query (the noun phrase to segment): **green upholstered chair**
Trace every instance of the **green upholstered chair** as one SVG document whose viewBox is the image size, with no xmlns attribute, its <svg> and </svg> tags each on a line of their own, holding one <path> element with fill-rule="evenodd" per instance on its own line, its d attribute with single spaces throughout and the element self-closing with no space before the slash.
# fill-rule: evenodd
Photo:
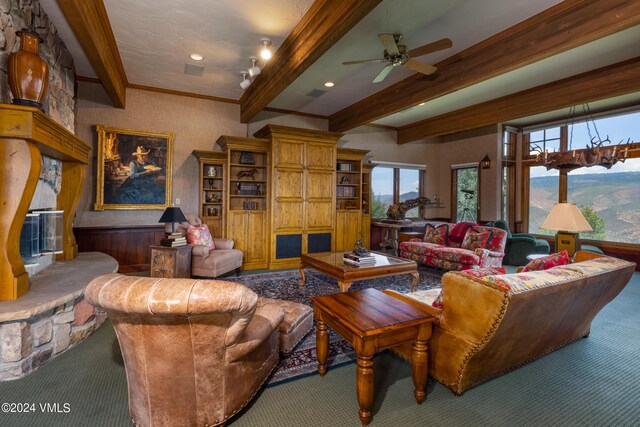
<svg viewBox="0 0 640 427">
<path fill-rule="evenodd" d="M 487 225 L 502 229 L 507 232 L 507 239 L 503 264 L 517 266 L 522 266 L 528 264 L 527 256 L 531 254 L 548 254 L 550 251 L 550 245 L 546 240 L 540 239 L 536 239 L 533 235 L 524 233 L 512 234 L 506 221 L 501 219 Z"/>
</svg>

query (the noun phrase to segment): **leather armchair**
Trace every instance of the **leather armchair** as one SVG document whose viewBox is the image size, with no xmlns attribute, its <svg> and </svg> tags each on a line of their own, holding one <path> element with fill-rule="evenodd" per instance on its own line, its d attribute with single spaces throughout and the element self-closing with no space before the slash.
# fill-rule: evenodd
<svg viewBox="0 0 640 427">
<path fill-rule="evenodd" d="M 243 254 L 241 250 L 233 249 L 234 244 L 234 240 L 219 238 L 213 238 L 215 249 L 210 249 L 209 247 L 201 245 L 194 245 L 192 251 L 192 258 L 191 275 L 199 277 L 210 277 L 215 278 L 235 269 L 238 274 L 242 266 L 243 258 Z M 188 221 L 177 224 L 176 230 L 186 236 L 188 225 L 198 226 L 202 225 L 202 221 L 198 216 L 188 213 L 184 213 Z"/>
<path fill-rule="evenodd" d="M 94 279 L 85 290 L 85 298 L 89 303 L 106 311 L 115 328 L 125 364 L 130 415 L 136 426 L 210 426 L 222 424 L 250 401 L 279 362 L 280 341 L 294 345 L 311 329 L 313 319 L 311 308 L 299 303 L 261 298 L 250 289 L 240 284 L 213 280 L 147 278 L 108 274 Z"/>
<path fill-rule="evenodd" d="M 493 221 L 493 227 L 500 228 L 507 232 L 507 240 L 505 250 L 505 256 L 503 260 L 503 264 L 518 266 L 522 266 L 528 264 L 527 256 L 531 254 L 548 254 L 550 251 L 550 244 L 545 240 L 536 238 L 532 234 L 520 233 L 512 234 L 506 221 L 502 220 Z"/>
</svg>

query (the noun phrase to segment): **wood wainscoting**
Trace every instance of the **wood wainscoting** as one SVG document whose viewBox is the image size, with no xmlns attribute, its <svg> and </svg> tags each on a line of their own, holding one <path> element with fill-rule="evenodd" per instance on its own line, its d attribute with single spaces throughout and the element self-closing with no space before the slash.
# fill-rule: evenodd
<svg viewBox="0 0 640 427">
<path fill-rule="evenodd" d="M 164 236 L 164 224 L 157 225 L 129 226 L 87 227 L 74 227 L 74 232 L 78 246 L 79 252 L 89 252 L 96 251 L 105 253 L 116 259 L 119 264 L 119 272 L 125 272 L 149 270 L 150 266 L 151 245 L 157 245 Z"/>
</svg>

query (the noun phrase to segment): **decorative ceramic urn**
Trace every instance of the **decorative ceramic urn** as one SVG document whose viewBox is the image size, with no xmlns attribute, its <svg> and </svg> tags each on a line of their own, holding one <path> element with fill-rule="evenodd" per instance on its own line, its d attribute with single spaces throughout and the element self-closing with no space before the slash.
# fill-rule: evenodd
<svg viewBox="0 0 640 427">
<path fill-rule="evenodd" d="M 39 55 L 39 43 L 43 42 L 42 38 L 35 33 L 24 29 L 16 32 L 21 41 L 21 45 L 20 50 L 10 54 L 8 60 L 8 75 L 10 88 L 14 98 L 13 104 L 32 106 L 42 109 L 42 101 L 46 93 L 48 82 L 48 65 Z"/>
</svg>

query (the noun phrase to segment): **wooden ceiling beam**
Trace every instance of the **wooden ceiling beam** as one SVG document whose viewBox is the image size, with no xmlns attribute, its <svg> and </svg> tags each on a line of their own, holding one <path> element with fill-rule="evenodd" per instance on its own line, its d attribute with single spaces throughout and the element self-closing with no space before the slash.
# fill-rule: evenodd
<svg viewBox="0 0 640 427">
<path fill-rule="evenodd" d="M 118 108 L 125 108 L 126 89 L 128 82 L 109 20 L 102 0 L 56 0 L 97 75 L 102 83 L 114 106 Z"/>
<path fill-rule="evenodd" d="M 431 100 L 574 48 L 631 27 L 640 24 L 640 2 L 632 0 L 566 0 L 471 47 L 436 64 L 438 69 L 434 74 L 427 76 L 416 74 L 329 116 L 330 131 L 342 132 Z"/>
<path fill-rule="evenodd" d="M 398 128 L 398 144 L 473 129 L 523 117 L 544 113 L 584 103 L 601 100 L 640 91 L 640 57 L 587 72 L 482 103 Z"/>
<path fill-rule="evenodd" d="M 382 0 L 316 0 L 277 51 L 266 66 L 241 97 L 241 123 L 247 123 L 253 118 L 283 91 L 311 65 L 318 59 L 358 22 L 379 4 Z"/>
</svg>

